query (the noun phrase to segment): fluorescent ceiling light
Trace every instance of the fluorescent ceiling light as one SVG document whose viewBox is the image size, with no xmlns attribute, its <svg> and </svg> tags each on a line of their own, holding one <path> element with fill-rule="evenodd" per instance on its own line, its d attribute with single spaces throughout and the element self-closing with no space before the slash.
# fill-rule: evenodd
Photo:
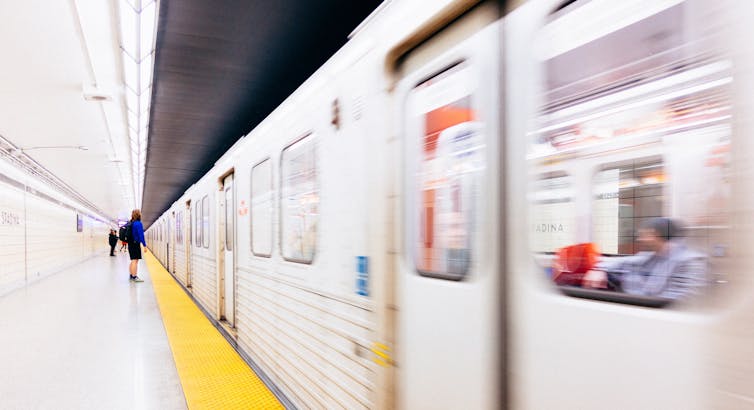
<svg viewBox="0 0 754 410">
<path fill-rule="evenodd" d="M 141 86 L 139 91 L 142 93 L 151 86 L 152 64 L 152 55 L 150 54 L 143 58 L 140 64 L 140 77 L 139 81 Z"/>
<path fill-rule="evenodd" d="M 135 92 L 137 92 L 139 88 L 138 83 L 138 75 L 139 71 L 137 62 L 130 57 L 126 51 L 123 51 L 124 77 L 125 82 L 126 86 Z"/>
<path fill-rule="evenodd" d="M 139 97 L 139 104 L 141 108 L 141 111 L 140 109 L 142 115 L 147 114 L 148 116 L 148 107 L 150 103 L 150 99 L 151 95 L 150 88 L 148 88 L 144 91 L 143 91 Z"/>
<path fill-rule="evenodd" d="M 136 106 L 138 102 L 138 98 L 136 94 L 131 90 L 127 88 L 125 93 L 126 95 L 126 101 L 127 107 L 134 107 Z"/>
<path fill-rule="evenodd" d="M 140 39 L 140 59 L 144 59 L 147 55 L 151 54 L 153 48 L 154 40 L 156 16 L 156 2 L 151 2 L 150 4 L 142 8 L 140 26 L 141 24 Z"/>
<path fill-rule="evenodd" d="M 126 0 L 121 0 L 119 12 L 120 18 L 121 40 L 121 45 L 124 51 L 132 57 L 132 58 L 137 56 L 137 36 L 138 22 L 137 20 L 138 16 L 135 10 L 137 8 Z"/>
<path fill-rule="evenodd" d="M 128 111 L 127 115 L 128 117 L 128 123 L 129 127 L 133 130 L 138 130 L 138 116 L 133 112 L 129 110 Z"/>
<path fill-rule="evenodd" d="M 149 108 L 151 101 L 151 91 L 154 56 L 154 47 L 157 24 L 158 2 L 150 0 L 119 0 L 121 15 L 121 45 L 123 50 L 124 80 L 127 95 L 126 99 L 131 155 L 131 167 L 136 203 L 138 207 L 141 200 L 140 193 L 143 188 L 143 182 L 148 138 Z"/>
</svg>

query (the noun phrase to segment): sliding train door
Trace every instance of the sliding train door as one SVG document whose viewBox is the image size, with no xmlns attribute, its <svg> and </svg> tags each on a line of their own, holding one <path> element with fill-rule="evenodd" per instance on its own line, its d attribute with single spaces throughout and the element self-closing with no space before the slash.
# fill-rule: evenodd
<svg viewBox="0 0 754 410">
<path fill-rule="evenodd" d="M 452 408 L 487 409 L 496 407 L 502 401 L 503 381 L 501 370 L 500 282 L 497 214 L 500 208 L 498 196 L 499 168 L 498 156 L 499 142 L 498 62 L 499 32 L 497 8 L 481 6 L 473 10 L 405 56 L 399 68 L 402 76 L 396 93 L 404 167 L 400 177 L 403 245 L 398 264 L 397 387 L 398 407 L 404 409 Z"/>
<path fill-rule="evenodd" d="M 743 408 L 753 403 L 746 370 L 751 368 L 751 340 L 744 342 L 744 323 L 734 320 L 735 328 L 714 329 L 721 316 L 751 318 L 751 302 L 736 302 L 742 308 L 748 304 L 749 312 L 735 311 L 731 298 L 741 285 L 750 292 L 750 276 L 739 266 L 746 244 L 751 243 L 751 203 L 751 169 L 736 158 L 751 158 L 751 137 L 743 131 L 741 116 L 751 107 L 749 94 L 743 104 L 736 104 L 735 94 L 752 79 L 730 48 L 745 36 L 730 36 L 730 17 L 752 8 L 749 2 L 690 0 L 592 0 L 570 1 L 532 1 L 505 17 L 506 82 L 508 198 L 508 263 L 514 273 L 507 281 L 512 308 L 510 340 L 516 351 L 510 373 L 517 408 L 655 408 L 672 409 Z"/>
<path fill-rule="evenodd" d="M 168 257 L 170 269 L 169 270 L 170 273 L 175 274 L 176 272 L 176 243 L 177 229 L 178 223 L 177 225 L 176 221 L 178 217 L 175 212 L 170 212 L 168 220 L 169 222 L 168 249 Z"/>
<path fill-rule="evenodd" d="M 235 260 L 234 256 L 235 228 L 235 209 L 233 175 L 232 173 L 223 179 L 222 186 L 222 192 L 220 200 L 220 207 L 221 229 L 224 229 L 220 236 L 224 239 L 221 245 L 222 267 L 221 293 L 222 293 L 221 315 L 230 327 L 234 327 L 235 321 Z"/>
<path fill-rule="evenodd" d="M 171 253 L 170 251 L 171 235 L 173 220 L 172 216 L 169 214 L 165 219 L 164 226 L 165 230 L 164 235 L 164 259 L 168 272 L 171 272 L 171 256 L 170 258 Z"/>
<path fill-rule="evenodd" d="M 193 238 L 194 227 L 193 209 L 191 205 L 191 201 L 190 200 L 186 202 L 186 210 L 185 215 L 188 217 L 183 221 L 186 228 L 184 236 L 185 257 L 186 269 L 185 283 L 187 288 L 191 287 L 191 274 L 192 264 L 191 262 L 192 258 Z"/>
</svg>

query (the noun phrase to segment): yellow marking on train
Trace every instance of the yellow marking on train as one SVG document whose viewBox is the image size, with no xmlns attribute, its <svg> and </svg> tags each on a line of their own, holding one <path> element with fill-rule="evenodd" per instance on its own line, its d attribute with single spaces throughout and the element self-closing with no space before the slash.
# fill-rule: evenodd
<svg viewBox="0 0 754 410">
<path fill-rule="evenodd" d="M 374 342 L 371 350 L 377 357 L 372 359 L 375 363 L 383 367 L 388 367 L 392 363 L 392 359 L 389 354 L 390 348 L 386 345 L 382 343 L 378 342 Z"/>
<path fill-rule="evenodd" d="M 373 350 L 373 354 L 374 353 L 380 357 L 384 359 L 390 360 L 390 356 L 387 354 L 383 352 L 381 352 L 377 350 Z"/>
<path fill-rule="evenodd" d="M 145 258 L 178 372 L 189 409 L 283 409 L 282 405 L 205 316 L 172 277 L 151 254 L 146 254 Z"/>
</svg>

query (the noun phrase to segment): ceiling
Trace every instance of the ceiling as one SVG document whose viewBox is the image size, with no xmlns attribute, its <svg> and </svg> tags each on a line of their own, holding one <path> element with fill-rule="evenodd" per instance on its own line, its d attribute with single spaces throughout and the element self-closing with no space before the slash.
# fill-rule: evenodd
<svg viewBox="0 0 754 410">
<path fill-rule="evenodd" d="M 348 34 L 380 4 L 381 0 L 284 0 L 270 1 L 248 0 L 222 0 L 216 1 L 194 0 L 174 1 L 162 0 L 160 6 L 156 45 L 156 54 L 142 210 L 143 219 L 148 226 L 189 187 L 210 169 L 218 158 L 238 139 L 249 132 L 347 41 Z"/>
<path fill-rule="evenodd" d="M 0 2 L 0 15 L 13 17 L 4 19 L 0 27 L 3 60 L 0 71 L 0 134 L 50 171 L 95 205 L 108 218 L 126 217 L 134 206 L 124 108 L 121 89 L 123 84 L 119 58 L 116 17 L 109 2 L 98 0 L 70 0 L 64 1 L 27 0 Z M 83 88 L 95 86 L 112 97 L 108 102 L 93 102 L 83 99 Z M 87 151 L 72 148 L 48 148 L 52 146 L 87 146 Z"/>
<path fill-rule="evenodd" d="M 290 0 L 271 1 L 245 0 L 160 0 L 145 185 L 142 206 L 145 223 L 149 224 L 209 169 L 236 140 L 249 132 L 347 41 L 348 34 L 382 1 Z M 128 219 L 137 197 L 131 175 L 131 159 L 118 24 L 118 2 L 125 0 L 0 1 L 0 15 L 14 16 L 0 24 L 3 62 L 0 66 L 0 134 L 52 173 L 98 208 L 93 210 L 111 219 Z M 84 89 L 94 89 L 110 98 L 100 102 L 84 100 Z"/>
</svg>

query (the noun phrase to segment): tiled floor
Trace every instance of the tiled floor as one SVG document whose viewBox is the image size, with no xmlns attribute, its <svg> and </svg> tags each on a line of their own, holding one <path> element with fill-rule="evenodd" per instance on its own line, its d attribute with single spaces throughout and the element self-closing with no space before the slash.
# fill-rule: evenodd
<svg viewBox="0 0 754 410">
<path fill-rule="evenodd" d="M 142 261 L 138 271 L 145 283 L 130 283 L 128 279 L 128 257 L 124 252 L 110 258 L 105 252 L 99 256 L 0 298 L 0 409 L 185 409 L 186 404 L 150 279 Z"/>
</svg>

